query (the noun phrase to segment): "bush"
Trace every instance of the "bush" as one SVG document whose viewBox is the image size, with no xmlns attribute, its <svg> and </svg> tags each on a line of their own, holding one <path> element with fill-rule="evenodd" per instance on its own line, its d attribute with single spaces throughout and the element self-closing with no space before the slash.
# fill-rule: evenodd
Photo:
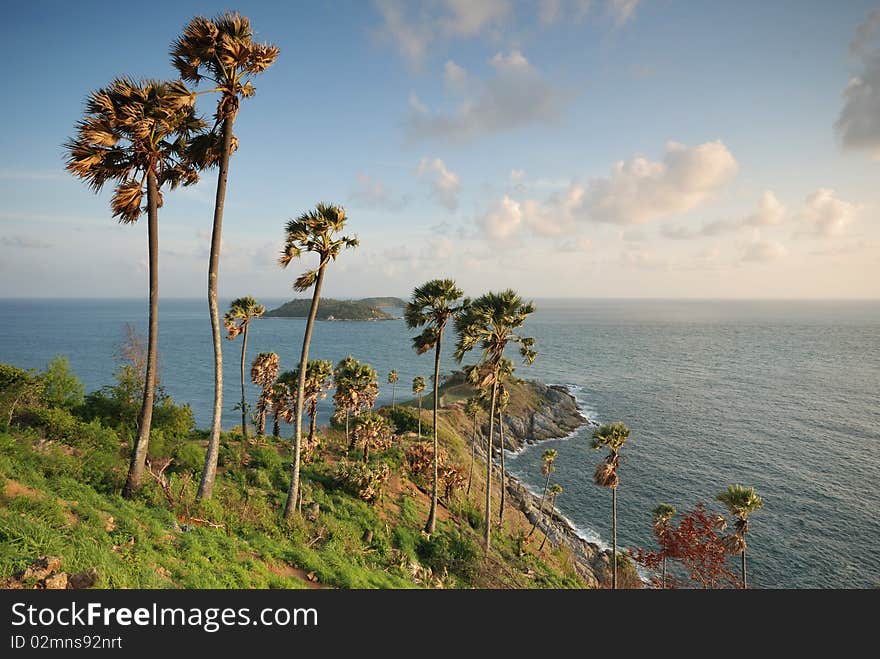
<svg viewBox="0 0 880 659">
<path fill-rule="evenodd" d="M 361 462 L 350 462 L 344 459 L 338 466 L 335 475 L 336 482 L 352 493 L 368 503 L 373 503 L 381 497 L 383 487 L 390 475 L 390 469 L 386 463 L 365 464 Z"/>
<path fill-rule="evenodd" d="M 283 460 L 275 448 L 257 446 L 250 449 L 249 453 L 250 457 L 249 466 L 256 469 L 265 469 L 270 471 L 282 468 Z"/>
<path fill-rule="evenodd" d="M 180 443 L 176 451 L 172 457 L 173 461 L 170 469 L 175 472 L 184 472 L 197 473 L 203 468 L 205 457 L 205 449 L 195 442 L 189 441 L 185 441 Z"/>
<path fill-rule="evenodd" d="M 381 410 L 381 414 L 389 418 L 395 427 L 397 433 L 412 432 L 418 432 L 418 408 L 399 406 L 394 409 L 384 408 Z M 429 435 L 432 430 L 431 422 L 423 417 L 421 426 L 423 436 Z"/>
<path fill-rule="evenodd" d="M 463 578 L 468 579 L 477 573 L 481 554 L 480 549 L 470 537 L 456 528 L 436 532 L 429 538 L 422 538 L 417 547 L 417 553 L 422 563 L 432 569 L 435 574 L 441 573 L 444 569 Z"/>
<path fill-rule="evenodd" d="M 49 363 L 42 377 L 44 385 L 42 396 L 43 401 L 50 407 L 57 407 L 70 410 L 81 405 L 84 400 L 85 387 L 75 374 L 71 371 L 68 357 L 59 355 L 53 358 Z"/>
<path fill-rule="evenodd" d="M 82 423 L 67 410 L 56 408 L 30 407 L 23 415 L 22 421 L 24 425 L 40 429 L 48 439 L 61 440 L 66 443 L 74 439 Z"/>
</svg>

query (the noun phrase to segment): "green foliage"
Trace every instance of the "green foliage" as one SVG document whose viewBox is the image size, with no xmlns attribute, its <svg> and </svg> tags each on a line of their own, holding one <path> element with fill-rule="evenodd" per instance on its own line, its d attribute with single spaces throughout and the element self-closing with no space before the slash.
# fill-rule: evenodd
<svg viewBox="0 0 880 659">
<path fill-rule="evenodd" d="M 374 503 L 381 497 L 383 488 L 390 475 L 390 469 L 387 464 L 383 463 L 366 464 L 362 462 L 352 462 L 344 460 L 338 464 L 334 479 L 344 488 L 361 499 L 369 503 Z"/>
<path fill-rule="evenodd" d="M 0 364 L 0 423 L 0 427 L 5 428 L 11 423 L 16 412 L 20 410 L 22 406 L 27 406 L 33 404 L 41 394 L 43 383 L 41 379 L 34 371 L 27 371 L 8 364 Z"/>
<path fill-rule="evenodd" d="M 74 439 L 80 426 L 81 422 L 66 409 L 56 408 L 32 407 L 23 414 L 22 423 L 30 427 L 38 428 L 48 437 L 61 439 L 69 441 Z"/>
<path fill-rule="evenodd" d="M 416 432 L 418 428 L 418 410 L 414 408 L 398 405 L 395 409 L 383 408 L 380 413 L 391 421 L 397 433 Z M 429 420 L 425 419 L 422 422 L 423 432 L 430 433 L 432 426 Z"/>
<path fill-rule="evenodd" d="M 482 552 L 472 535 L 464 532 L 455 527 L 450 527 L 432 534 L 430 538 L 422 538 L 417 547 L 417 552 L 422 563 L 431 568 L 435 574 L 441 573 L 445 570 L 466 579 L 472 578 L 478 571 Z"/>
<path fill-rule="evenodd" d="M 398 318 L 375 305 L 363 300 L 340 300 L 329 298 L 321 298 L 316 318 L 318 320 L 390 320 Z M 311 298 L 294 299 L 266 313 L 264 317 L 307 317 L 310 309 Z"/>
<path fill-rule="evenodd" d="M 71 370 L 68 357 L 59 355 L 51 360 L 42 376 L 44 386 L 42 394 L 43 401 L 50 406 L 58 407 L 70 410 L 82 404 L 84 399 L 85 388 L 83 384 Z"/>
</svg>

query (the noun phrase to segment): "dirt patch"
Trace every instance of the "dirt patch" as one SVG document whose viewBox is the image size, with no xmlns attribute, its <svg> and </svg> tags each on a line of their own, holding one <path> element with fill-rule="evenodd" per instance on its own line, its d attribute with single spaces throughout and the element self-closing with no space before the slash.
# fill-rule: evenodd
<svg viewBox="0 0 880 659">
<path fill-rule="evenodd" d="M 36 500 L 42 499 L 43 495 L 38 491 L 15 480 L 6 478 L 3 494 L 4 498 L 8 500 L 21 496 Z"/>
<path fill-rule="evenodd" d="M 330 586 L 318 582 L 314 572 L 309 572 L 286 563 L 266 563 L 268 570 L 278 576 L 300 579 L 309 589 L 323 589 L 330 588 Z"/>
</svg>

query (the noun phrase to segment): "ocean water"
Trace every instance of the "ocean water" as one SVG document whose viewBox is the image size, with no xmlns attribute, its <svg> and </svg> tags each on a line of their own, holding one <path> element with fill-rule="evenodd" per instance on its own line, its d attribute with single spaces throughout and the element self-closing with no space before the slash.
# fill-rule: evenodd
<svg viewBox="0 0 880 659">
<path fill-rule="evenodd" d="M 765 508 L 752 516 L 749 541 L 750 583 L 757 587 L 796 588 L 880 587 L 880 341 L 880 302 L 789 302 L 538 300 L 538 308 L 525 329 L 537 338 L 538 359 L 532 367 L 518 366 L 518 375 L 567 386 L 593 422 L 624 420 L 633 432 L 622 454 L 618 539 L 620 546 L 651 546 L 651 509 L 661 501 L 683 510 L 701 501 L 716 509 L 713 496 L 731 482 L 754 485 L 765 501 Z M 40 369 L 56 354 L 65 354 L 89 390 L 110 383 L 124 322 L 146 327 L 146 300 L 0 300 L 4 329 L 0 337 L 0 361 Z M 592 473 L 603 453 L 589 449 L 589 426 L 567 438 L 530 446 L 509 458 L 509 470 L 535 489 L 541 488 L 540 453 L 549 445 L 560 451 L 553 480 L 565 488 L 556 505 L 587 538 L 604 544 L 610 537 L 611 493 L 592 484 Z M 212 389 L 210 326 L 203 300 L 164 300 L 160 309 L 160 363 L 163 386 L 177 400 L 191 403 L 199 426 L 209 426 Z M 432 356 L 415 356 L 403 321 L 318 323 L 310 357 L 337 360 L 349 354 L 373 364 L 380 373 L 381 402 L 390 402 L 391 389 L 384 379 L 391 367 L 400 371 L 397 398 L 408 397 L 413 376 L 431 376 Z M 252 323 L 247 354 L 271 350 L 280 354 L 283 368 L 294 368 L 304 326 L 302 319 L 263 319 Z M 224 427 L 237 423 L 239 341 L 224 342 L 225 378 Z M 450 336 L 442 366 L 445 373 L 454 369 Z M 255 400 L 256 388 L 248 385 L 249 399 Z M 329 414 L 329 399 L 322 406 L 322 416 Z M 263 300 L 271 308 L 282 300 Z"/>
</svg>

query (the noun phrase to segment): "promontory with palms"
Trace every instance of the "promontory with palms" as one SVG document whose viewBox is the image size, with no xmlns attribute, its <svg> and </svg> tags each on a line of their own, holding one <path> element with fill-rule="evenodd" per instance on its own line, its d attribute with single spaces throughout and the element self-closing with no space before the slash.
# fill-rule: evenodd
<svg viewBox="0 0 880 659">
<path fill-rule="evenodd" d="M 556 333 L 541 312 L 543 302 L 494 277 L 463 283 L 453 266 L 433 260 L 403 289 L 360 291 L 403 295 L 342 300 L 323 293 L 360 289 L 349 264 L 362 257 L 383 273 L 412 258 L 363 239 L 361 209 L 407 207 L 379 185 L 348 198 L 326 199 L 320 186 L 308 202 L 273 191 L 285 205 L 258 253 L 241 255 L 221 237 L 226 209 L 250 203 L 228 180 L 241 172 L 238 153 L 260 138 L 260 114 L 273 97 L 271 68 L 285 66 L 286 53 L 255 35 L 270 35 L 275 25 L 256 26 L 236 12 L 193 18 L 155 59 L 170 58 L 179 80 L 136 80 L 123 73 L 87 95 L 82 118 L 70 117 L 73 136 L 64 145 L 66 170 L 96 192 L 112 187 L 106 219 L 131 226 L 146 216 L 146 338 L 131 330 L 111 381 L 88 393 L 64 357 L 39 370 L 0 363 L 0 470 L 4 508 L 0 513 L 0 578 L 7 587 L 45 587 L 61 574 L 67 587 L 148 588 L 678 588 L 755 586 L 754 558 L 767 550 L 760 533 L 765 502 L 753 486 L 726 483 L 752 480 L 726 464 L 726 478 L 682 505 L 678 492 L 653 489 L 651 506 L 631 498 L 662 449 L 662 437 L 642 423 L 634 406 L 603 420 L 584 403 L 591 381 L 606 383 L 595 361 L 575 362 L 575 344 L 592 340 L 575 330 Z M 203 195 L 205 246 L 198 282 L 207 275 L 207 310 L 198 340 L 213 351 L 210 362 L 194 355 L 169 368 L 190 369 L 211 397 L 210 427 L 198 428 L 190 401 L 175 401 L 158 377 L 164 354 L 182 355 L 161 332 L 181 319 L 159 307 L 160 259 L 160 216 L 180 198 L 166 194 L 180 186 Z M 275 276 L 300 297 L 282 303 L 251 288 L 247 263 L 270 259 Z M 426 158 L 418 175 L 440 172 L 429 192 L 451 208 L 457 179 Z M 570 520 L 585 496 L 601 508 L 603 534 Z M 437 223 L 442 240 L 412 247 L 417 255 L 456 250 L 453 228 Z M 580 371 L 587 385 L 576 388 L 551 369 L 534 376 L 543 359 Z M 224 397 L 223 327 L 228 351 L 235 351 L 234 400 Z M 630 369 L 626 386 L 639 386 L 639 354 L 620 350 Z M 623 529 L 642 528 L 656 546 L 639 547 Z M 670 413 L 685 401 L 657 388 Z M 350 102 L 331 93 L 317 95 L 322 103 Z M 304 154 L 287 154 L 293 177 Z M 493 67 L 525 67 L 514 55 Z M 35 581 L 32 565 L 56 566 Z M 774 495 L 757 482 L 771 511 Z M 246 101 L 249 122 L 237 121 Z M 498 241 L 508 238 L 496 218 Z M 518 208 L 522 223 L 533 207 Z M 681 470 L 702 468 L 696 459 Z M 255 81 L 266 82 L 257 97 Z"/>
</svg>

